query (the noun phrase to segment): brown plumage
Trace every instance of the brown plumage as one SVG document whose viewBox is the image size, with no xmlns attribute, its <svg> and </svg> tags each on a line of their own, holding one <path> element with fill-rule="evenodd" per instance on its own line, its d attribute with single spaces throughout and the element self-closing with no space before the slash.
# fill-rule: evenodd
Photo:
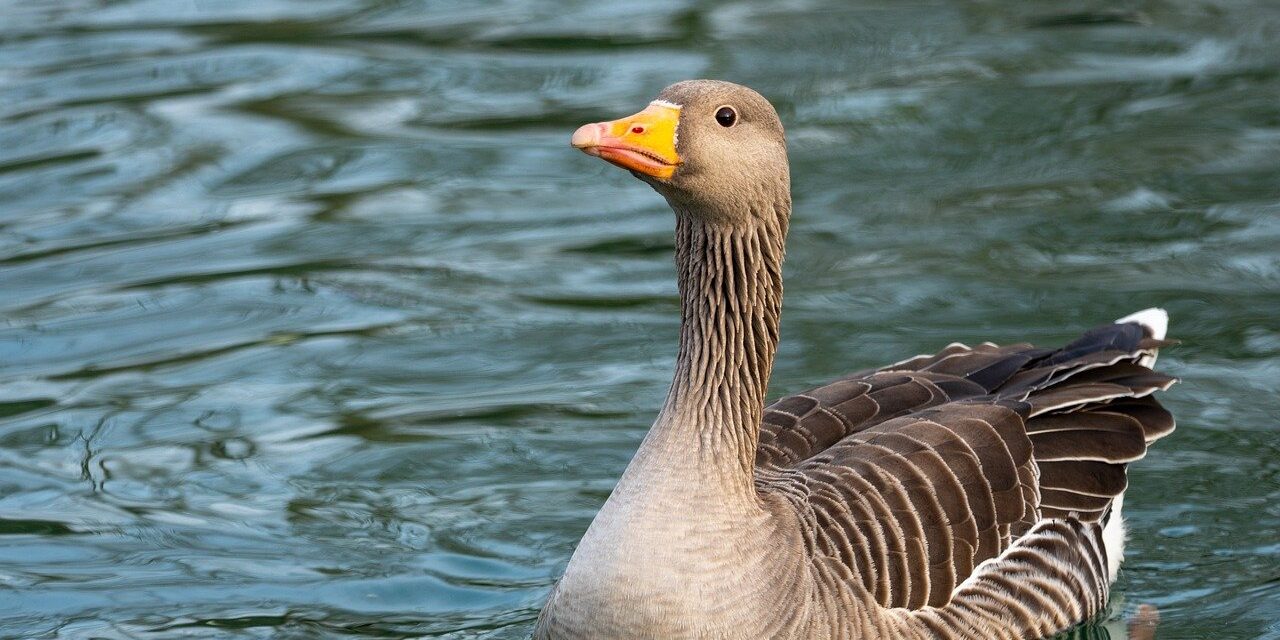
<svg viewBox="0 0 1280 640">
<path fill-rule="evenodd" d="M 783 131 L 771 106 L 754 91 L 724 82 L 694 81 L 670 86 L 653 106 L 630 119 L 585 127 L 574 135 L 574 145 L 631 170 L 665 196 L 676 214 L 676 258 L 682 305 L 680 345 L 672 388 L 653 428 L 586 535 L 542 612 L 535 638 L 1037 638 L 1064 630 L 1103 610 L 1123 546 L 1119 509 L 1127 486 L 1126 465 L 1142 457 L 1151 442 L 1173 431 L 1173 419 L 1151 396 L 1174 382 L 1150 368 L 1164 340 L 1165 315 L 1155 309 L 1091 330 L 1062 348 L 957 344 L 880 369 L 863 371 L 762 406 L 778 338 L 783 244 L 791 210 Z"/>
</svg>

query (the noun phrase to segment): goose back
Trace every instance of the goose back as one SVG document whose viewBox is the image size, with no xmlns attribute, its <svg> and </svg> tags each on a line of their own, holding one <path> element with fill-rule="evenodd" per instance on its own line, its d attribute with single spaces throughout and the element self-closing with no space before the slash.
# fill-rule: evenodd
<svg viewBox="0 0 1280 640">
<path fill-rule="evenodd" d="M 1015 599 L 1038 634 L 1045 623 L 1057 631 L 1055 620 L 1077 621 L 1099 610 L 1112 578 L 1103 534 L 1114 502 L 1127 486 L 1125 465 L 1144 456 L 1148 444 L 1172 431 L 1173 419 L 1150 395 L 1175 381 L 1148 368 L 1158 348 L 1169 343 L 1138 322 L 1100 326 L 1058 350 L 1023 345 L 955 345 L 884 368 L 860 372 L 803 393 L 781 398 L 765 410 L 757 460 L 760 491 L 787 496 L 809 535 L 812 556 L 846 568 L 855 588 L 883 607 L 920 611 L 940 609 L 965 598 Z M 1011 575 L 1036 574 L 1029 594 Z M 935 613 L 918 619 L 938 623 Z"/>
</svg>

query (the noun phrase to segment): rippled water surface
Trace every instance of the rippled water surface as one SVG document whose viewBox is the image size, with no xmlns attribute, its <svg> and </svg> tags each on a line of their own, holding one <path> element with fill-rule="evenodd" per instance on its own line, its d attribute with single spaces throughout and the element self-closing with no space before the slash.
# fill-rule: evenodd
<svg viewBox="0 0 1280 640">
<path fill-rule="evenodd" d="M 1117 618 L 1146 602 L 1161 609 L 1160 638 L 1280 638 L 1280 6 L 1265 0 L 1054 3 L 1044 2 L 612 2 L 413 0 L 0 0 L 0 636 L 20 638 L 517 638 L 527 636 L 541 601 L 647 428 L 667 385 L 678 323 L 669 210 L 639 181 L 567 147 L 577 124 L 634 112 L 670 81 L 713 76 L 752 84 L 778 105 L 790 135 L 796 203 L 775 395 L 960 340 L 1062 342 L 1079 330 L 1151 304 L 1168 307 L 1180 345 L 1161 361 L 1185 381 L 1165 395 L 1181 426 L 1131 471 L 1129 559 L 1118 588 Z"/>
</svg>

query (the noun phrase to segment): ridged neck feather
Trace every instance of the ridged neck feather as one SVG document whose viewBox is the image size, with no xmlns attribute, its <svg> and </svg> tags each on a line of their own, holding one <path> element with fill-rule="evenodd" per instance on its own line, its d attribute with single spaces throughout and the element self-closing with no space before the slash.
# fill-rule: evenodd
<svg viewBox="0 0 1280 640">
<path fill-rule="evenodd" d="M 777 347 L 782 295 L 782 264 L 790 205 L 789 186 L 784 178 L 776 191 L 751 198 L 734 198 L 735 212 L 672 203 L 676 213 L 676 259 L 682 318 L 676 368 L 668 397 L 655 429 L 679 432 L 682 445 L 696 451 L 699 476 L 714 474 L 731 486 L 753 494 L 753 471 L 764 399 Z"/>
</svg>

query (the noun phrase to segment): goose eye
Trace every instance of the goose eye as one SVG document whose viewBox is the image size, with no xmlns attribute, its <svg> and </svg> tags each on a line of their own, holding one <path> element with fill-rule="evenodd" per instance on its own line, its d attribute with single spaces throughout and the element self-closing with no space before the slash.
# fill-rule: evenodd
<svg viewBox="0 0 1280 640">
<path fill-rule="evenodd" d="M 731 127 L 736 123 L 737 117 L 736 111 L 732 107 L 724 106 L 717 110 L 715 117 L 716 121 L 723 127 Z"/>
</svg>

